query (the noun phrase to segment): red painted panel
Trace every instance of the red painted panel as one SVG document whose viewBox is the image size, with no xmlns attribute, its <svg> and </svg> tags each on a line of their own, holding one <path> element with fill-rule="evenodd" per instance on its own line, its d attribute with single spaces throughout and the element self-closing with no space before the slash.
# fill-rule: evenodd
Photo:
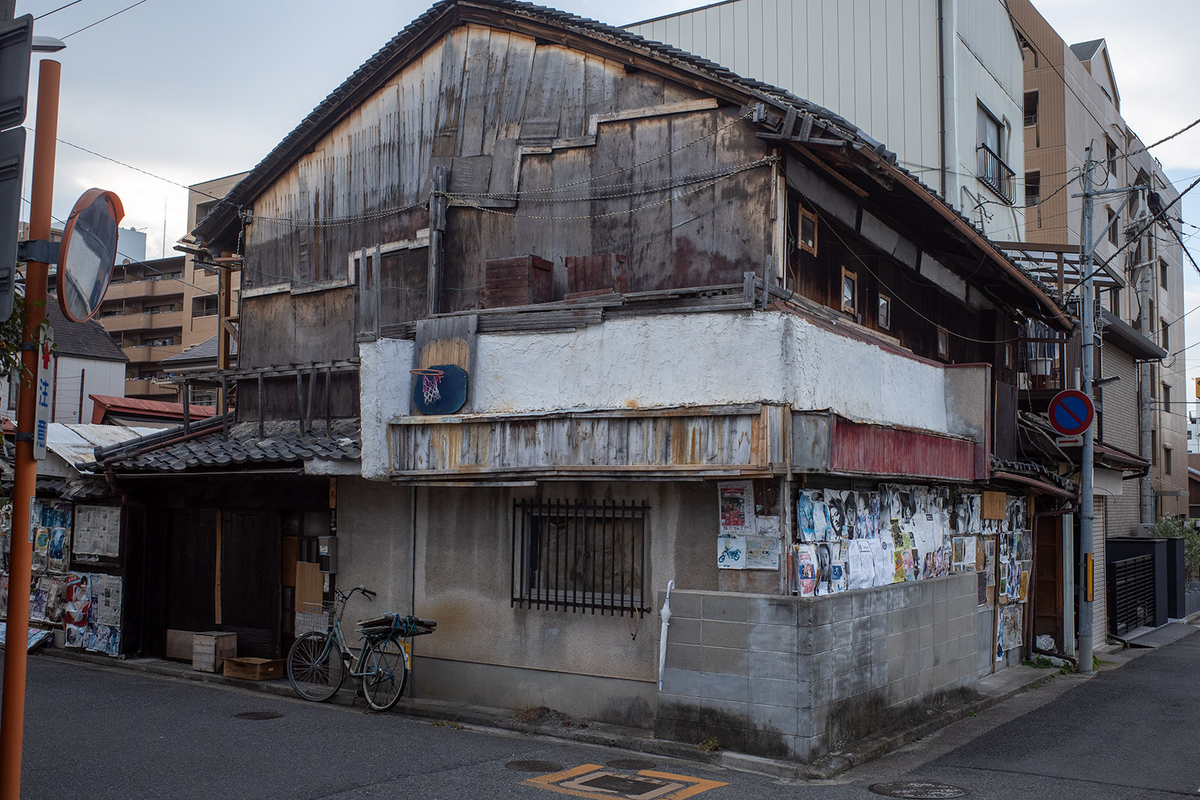
<svg viewBox="0 0 1200 800">
<path fill-rule="evenodd" d="M 834 416 L 830 462 L 831 471 L 914 477 L 944 478 L 969 481 L 974 480 L 975 445 L 972 441 L 876 425 L 857 423 Z"/>
</svg>

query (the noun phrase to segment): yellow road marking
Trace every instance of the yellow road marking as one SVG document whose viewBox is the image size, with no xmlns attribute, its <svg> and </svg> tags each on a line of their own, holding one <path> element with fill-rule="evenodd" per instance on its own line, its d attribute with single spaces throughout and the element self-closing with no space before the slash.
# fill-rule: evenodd
<svg viewBox="0 0 1200 800">
<path fill-rule="evenodd" d="M 594 800 L 612 800 L 621 796 L 613 792 L 587 791 L 556 785 L 595 772 L 606 771 L 603 766 L 591 764 L 585 764 L 573 768 L 528 779 L 521 783 L 566 795 Z M 636 774 L 646 777 L 686 783 L 688 785 L 668 795 L 658 798 L 658 800 L 685 800 L 706 791 L 728 785 L 727 783 L 688 776 L 650 770 L 643 770 Z"/>
</svg>

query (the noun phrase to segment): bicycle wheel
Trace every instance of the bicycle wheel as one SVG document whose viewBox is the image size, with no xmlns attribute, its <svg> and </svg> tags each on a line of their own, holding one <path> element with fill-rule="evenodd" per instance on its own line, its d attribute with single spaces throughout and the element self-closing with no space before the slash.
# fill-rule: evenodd
<svg viewBox="0 0 1200 800">
<path fill-rule="evenodd" d="M 321 702 L 329 699 L 337 693 L 345 679 L 345 667 L 339 650 L 328 634 L 310 632 L 297 639 L 290 650 L 287 659 L 287 675 L 294 690 L 304 699 Z"/>
<path fill-rule="evenodd" d="M 402 694 L 407 681 L 407 667 L 405 655 L 401 642 L 395 636 L 371 641 L 365 645 L 361 661 L 363 676 L 363 693 L 370 707 L 376 710 L 384 711 L 393 707 Z"/>
</svg>

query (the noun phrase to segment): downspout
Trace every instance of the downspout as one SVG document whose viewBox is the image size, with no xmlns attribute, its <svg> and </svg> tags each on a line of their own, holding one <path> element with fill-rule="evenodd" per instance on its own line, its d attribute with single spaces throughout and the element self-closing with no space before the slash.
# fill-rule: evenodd
<svg viewBox="0 0 1200 800">
<path fill-rule="evenodd" d="M 948 177 L 946 136 L 947 136 L 945 107 L 946 101 L 945 83 L 946 79 L 945 69 L 944 0 L 938 0 L 937 7 L 937 19 L 938 29 L 937 33 L 938 49 L 938 86 L 940 155 L 939 171 L 941 192 L 943 200 L 947 198 L 947 177 Z"/>
</svg>

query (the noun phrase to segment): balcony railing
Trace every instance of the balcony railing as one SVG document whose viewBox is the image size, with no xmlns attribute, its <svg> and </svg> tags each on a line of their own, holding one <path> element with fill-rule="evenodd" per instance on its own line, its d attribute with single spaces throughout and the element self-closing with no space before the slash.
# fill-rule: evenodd
<svg viewBox="0 0 1200 800">
<path fill-rule="evenodd" d="M 977 178 L 1011 205 L 1013 201 L 1013 180 L 1015 173 L 1004 161 L 1001 157 L 984 144 L 978 144 L 977 149 Z"/>
</svg>

